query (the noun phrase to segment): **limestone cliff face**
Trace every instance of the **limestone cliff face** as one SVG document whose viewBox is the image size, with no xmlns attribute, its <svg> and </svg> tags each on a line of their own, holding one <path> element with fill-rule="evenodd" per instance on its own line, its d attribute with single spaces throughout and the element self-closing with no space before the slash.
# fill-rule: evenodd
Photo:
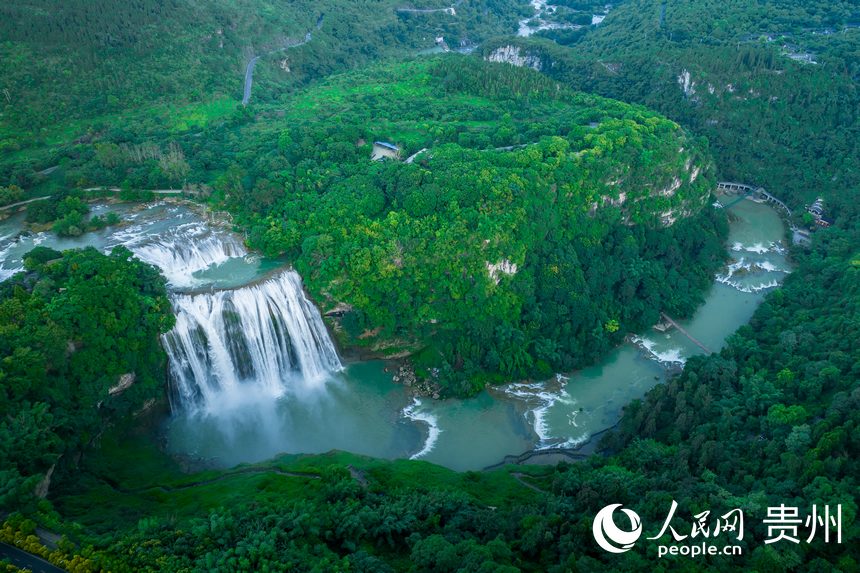
<svg viewBox="0 0 860 573">
<path fill-rule="evenodd" d="M 712 164 L 704 158 L 691 156 L 688 151 L 682 147 L 678 151 L 674 161 L 668 161 L 666 167 L 644 179 L 634 175 L 635 167 L 631 166 L 627 173 L 617 173 L 604 182 L 605 191 L 592 203 L 589 213 L 594 216 L 598 210 L 613 208 L 620 210 L 625 224 L 635 224 L 640 221 L 650 221 L 655 215 L 660 226 L 669 227 L 678 221 L 698 214 L 709 202 L 711 192 L 715 185 Z"/>
<path fill-rule="evenodd" d="M 677 81 L 684 94 L 688 98 L 693 98 L 696 94 L 697 83 L 692 78 L 691 74 L 686 68 L 677 76 Z"/>
<path fill-rule="evenodd" d="M 529 54 L 518 46 L 509 45 L 505 45 L 497 48 L 485 56 L 485 60 L 493 62 L 506 63 L 519 67 L 528 67 L 540 71 L 544 68 L 541 58 L 537 55 Z"/>
<path fill-rule="evenodd" d="M 132 372 L 121 375 L 119 380 L 117 384 L 109 389 L 109 395 L 113 396 L 120 394 L 133 385 L 136 380 L 136 373 Z"/>
<path fill-rule="evenodd" d="M 621 212 L 621 220 L 627 225 L 656 220 L 660 226 L 669 227 L 682 219 L 696 215 L 709 203 L 708 199 L 715 186 L 714 166 L 709 158 L 701 154 L 684 130 L 675 124 L 673 133 L 664 133 L 665 141 L 661 143 L 653 142 L 647 153 L 641 157 L 632 156 L 616 163 L 613 169 L 604 174 L 595 194 L 588 199 L 587 212 L 593 216 L 600 210 L 615 209 Z M 489 47 L 483 56 L 486 61 L 507 63 L 519 67 L 528 67 L 545 73 L 551 77 L 564 73 L 564 63 L 557 61 L 546 46 L 512 41 Z M 696 103 L 700 95 L 699 86 L 691 72 L 684 68 L 677 76 L 678 85 L 690 103 Z M 612 130 L 618 127 L 617 123 L 596 121 L 588 125 L 589 133 L 585 139 L 605 143 L 605 136 L 613 140 Z M 577 153 L 584 169 L 596 173 L 603 169 L 593 164 L 594 154 L 587 149 Z M 630 126 L 636 134 L 633 138 L 646 137 L 650 128 Z M 625 143 L 615 140 L 610 146 L 622 155 Z M 609 73 L 617 73 L 617 64 L 602 63 Z M 647 154 L 648 160 L 641 159 Z"/>
</svg>

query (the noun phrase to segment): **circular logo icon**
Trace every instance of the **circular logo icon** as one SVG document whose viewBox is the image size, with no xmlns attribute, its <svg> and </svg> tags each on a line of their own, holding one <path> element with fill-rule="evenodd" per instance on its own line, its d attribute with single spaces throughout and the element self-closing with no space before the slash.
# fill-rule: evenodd
<svg viewBox="0 0 860 573">
<path fill-rule="evenodd" d="M 642 523 L 637 513 L 631 510 L 622 508 L 621 510 L 630 521 L 631 530 L 622 530 L 615 523 L 613 519 L 613 512 L 623 504 L 613 504 L 605 507 L 598 512 L 593 521 L 593 534 L 598 544 L 605 550 L 612 553 L 622 553 L 631 549 L 642 533 Z"/>
</svg>

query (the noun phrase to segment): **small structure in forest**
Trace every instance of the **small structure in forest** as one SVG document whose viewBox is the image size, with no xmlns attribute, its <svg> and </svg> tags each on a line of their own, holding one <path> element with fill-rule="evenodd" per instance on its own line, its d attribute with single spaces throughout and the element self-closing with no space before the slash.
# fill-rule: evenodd
<svg viewBox="0 0 860 573">
<path fill-rule="evenodd" d="M 812 204 L 807 206 L 807 212 L 813 217 L 815 224 L 821 227 L 826 228 L 830 226 L 833 222 L 829 218 L 825 217 L 825 211 L 823 198 L 819 197 Z"/>
<path fill-rule="evenodd" d="M 661 321 L 655 324 L 652 328 L 656 331 L 661 333 L 665 333 L 672 329 L 673 327 L 671 323 L 661 317 Z"/>
<path fill-rule="evenodd" d="M 386 159 L 400 160 L 400 148 L 392 143 L 381 141 L 375 141 L 373 144 L 371 160 L 376 161 Z"/>
</svg>

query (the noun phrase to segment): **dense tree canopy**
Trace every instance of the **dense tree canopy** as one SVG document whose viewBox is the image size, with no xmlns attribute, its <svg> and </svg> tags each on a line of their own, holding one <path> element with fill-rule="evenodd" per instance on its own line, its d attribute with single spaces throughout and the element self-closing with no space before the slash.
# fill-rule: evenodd
<svg viewBox="0 0 860 573">
<path fill-rule="evenodd" d="M 646 110 L 566 91 L 532 71 L 458 57 L 388 67 L 337 77 L 297 97 L 277 126 L 277 152 L 258 144 L 249 148 L 259 150 L 214 183 L 216 195 L 249 231 L 250 244 L 271 255 L 287 254 L 295 263 L 324 311 L 346 304 L 350 310 L 342 324 L 345 341 L 392 353 L 418 349 L 420 365 L 440 369 L 439 380 L 450 393 L 469 394 L 483 386 L 488 374 L 506 380 L 579 367 L 621 340 L 625 334 L 658 321 L 661 309 L 685 315 L 694 309 L 722 258 L 725 223 L 709 206 L 714 177 L 705 146 L 668 121 Z M 401 147 L 401 161 L 370 161 L 372 141 L 391 140 Z"/>
<path fill-rule="evenodd" d="M 537 72 L 451 55 L 380 66 L 332 77 L 290 98 L 287 104 L 260 105 L 258 116 L 236 111 L 226 122 L 170 134 L 153 122 L 106 129 L 76 147 L 63 164 L 64 178 L 82 187 L 120 185 L 123 189 L 172 187 L 184 180 L 200 196 L 231 212 L 252 246 L 271 256 L 285 255 L 299 269 L 322 311 L 349 309 L 338 326 L 345 345 L 361 345 L 384 356 L 416 352 L 419 377 L 433 376 L 448 394 L 472 394 L 489 382 L 549 374 L 586 365 L 630 333 L 658 321 L 660 310 L 683 316 L 693 311 L 721 261 L 725 222 L 709 207 L 715 172 L 706 143 L 647 109 L 569 91 Z M 59 218 L 55 230 L 72 235 L 86 228 L 72 198 L 55 197 L 33 209 L 33 219 Z M 373 143 L 387 140 L 399 147 L 400 161 L 370 161 Z"/>
<path fill-rule="evenodd" d="M 690 359 L 682 375 L 627 407 L 621 427 L 602 444 L 611 453 L 553 467 L 512 467 L 494 472 L 457 474 L 422 462 L 385 462 L 329 456 L 301 456 L 233 472 L 155 479 L 178 481 L 153 495 L 152 482 L 131 470 L 93 463 L 86 467 L 87 480 L 57 501 L 60 508 L 100 533 L 92 560 L 110 570 L 336 571 L 527 571 L 542 572 L 591 571 L 691 571 L 855 571 L 858 565 L 855 548 L 858 531 L 858 412 L 860 280 L 860 228 L 832 229 L 820 234 L 810 253 L 798 253 L 799 267 L 718 354 Z M 682 536 L 690 533 L 694 514 L 710 510 L 708 523 L 736 507 L 744 511 L 744 539 L 723 535 L 707 539 L 717 546 L 736 543 L 743 549 L 738 557 L 656 558 L 656 541 L 639 541 L 631 551 L 617 556 L 597 548 L 591 532 L 593 516 L 608 503 L 621 503 L 639 513 L 647 536 L 656 536 L 673 500 L 679 504 L 673 526 Z M 824 542 L 822 530 L 808 543 L 809 528 L 801 526 L 804 541 L 768 544 L 767 507 L 796 506 L 804 519 L 814 506 L 842 506 L 842 543 Z M 239 500 L 224 508 L 224 491 L 239 491 Z M 140 519 L 136 527 L 127 527 L 129 515 Z M 669 532 L 658 543 L 674 543 Z"/>
<path fill-rule="evenodd" d="M 32 208 L 29 219 L 69 235 L 84 231 L 88 206 L 67 189 L 116 184 L 125 191 L 185 186 L 231 212 L 253 246 L 293 261 L 323 309 L 345 312 L 337 325 L 344 340 L 390 354 L 419 350 L 416 365 L 452 393 L 471 393 L 483 383 L 575 367 L 656 319 L 658 309 L 684 315 L 694 308 L 721 258 L 725 221 L 709 207 L 708 194 L 716 177 L 763 185 L 794 208 L 822 195 L 835 225 L 814 235 L 810 249 L 792 249 L 797 267 L 718 354 L 690 359 L 682 374 L 627 407 L 621 424 L 596 454 L 578 463 L 456 474 L 422 462 L 367 460 L 342 454 L 299 456 L 255 467 L 187 474 L 153 444 L 152 436 L 103 431 L 163 395 L 164 356 L 157 338 L 171 324 L 162 278 L 121 249 L 113 253 L 32 251 L 25 272 L 0 285 L 0 507 L 34 515 L 34 492 L 55 467 L 50 499 L 59 513 L 35 513 L 38 519 L 73 537 L 91 570 L 122 571 L 690 571 L 857 571 L 860 250 L 858 93 L 860 14 L 854 1 L 630 0 L 616 2 L 598 27 L 585 22 L 605 1 L 556 0 L 552 27 L 529 40 L 501 37 L 477 51 L 483 57 L 503 46 L 518 46 L 546 75 L 454 58 L 387 65 L 319 81 L 332 73 L 387 58 L 410 58 L 442 36 L 452 48 L 513 31 L 532 11 L 527 2 L 484 0 L 454 3 L 457 12 L 409 12 L 410 2 L 138 0 L 131 3 L 29 0 L 0 6 L 0 204 L 52 189 L 65 192 Z M 652 536 L 674 499 L 682 522 L 699 511 L 745 510 L 747 531 L 739 558 L 659 559 L 641 544 L 621 556 L 601 552 L 592 540 L 592 518 L 610 501 L 636 510 Z M 780 503 L 800 508 L 842 504 L 842 543 L 766 544 L 765 510 Z M 243 68 L 253 54 L 262 54 L 252 104 L 239 109 Z M 372 142 L 394 142 L 412 162 L 369 162 Z M 643 108 L 574 92 L 570 88 L 646 105 L 674 121 Z M 286 52 L 277 49 L 310 31 L 314 41 Z M 448 0 L 426 0 L 421 7 L 446 8 Z M 14 525 L 30 533 L 35 525 L 14 517 Z M 0 528 L 0 539 L 10 541 L 12 525 Z"/>
<path fill-rule="evenodd" d="M 155 269 L 131 257 L 130 251 L 119 246 L 107 257 L 94 249 L 62 253 L 38 246 L 24 259 L 28 270 L 0 284 L 0 468 L 0 507 L 11 508 L 29 497 L 37 483 L 63 459 L 69 467 L 112 421 L 125 419 L 151 399 L 163 396 L 165 356 L 157 336 L 171 327 L 173 318 L 165 293 L 165 281 Z"/>
<path fill-rule="evenodd" d="M 529 12 L 513 0 L 471 0 L 458 6 L 456 18 L 443 12 L 422 14 L 396 11 L 404 4 L 396 0 L 367 0 L 348 2 L 329 0 L 220 0 L 201 2 L 194 0 L 143 0 L 121 3 L 110 0 L 28 0 L 0 5 L 0 154 L 26 150 L 16 158 L 28 163 L 44 160 L 39 149 L 59 143 L 65 151 L 75 142 L 86 141 L 106 125 L 123 125 L 143 108 L 144 114 L 186 115 L 190 124 L 231 114 L 241 100 L 245 67 L 253 55 L 263 56 L 255 69 L 254 102 L 272 101 L 295 87 L 338 70 L 357 67 L 374 60 L 410 55 L 434 46 L 434 38 L 444 36 L 453 48 L 473 44 L 493 35 L 513 32 L 517 13 Z M 309 31 L 314 38 L 304 46 L 286 51 L 281 48 L 304 38 Z M 439 0 L 427 4 L 447 5 Z"/>
<path fill-rule="evenodd" d="M 665 2 L 661 0 L 631 0 L 614 7 L 601 24 L 569 46 L 554 42 L 551 32 L 545 39 L 500 39 L 481 46 L 485 55 L 504 45 L 522 46 L 523 54 L 536 57 L 545 73 L 574 88 L 644 105 L 660 111 L 710 142 L 721 178 L 765 186 L 793 207 L 800 207 L 823 195 L 837 214 L 844 203 L 856 202 L 860 176 L 860 92 L 857 81 L 860 76 L 860 11 L 855 3 L 820 1 L 802 2 L 780 1 L 757 2 L 700 0 L 685 2 Z"/>
</svg>

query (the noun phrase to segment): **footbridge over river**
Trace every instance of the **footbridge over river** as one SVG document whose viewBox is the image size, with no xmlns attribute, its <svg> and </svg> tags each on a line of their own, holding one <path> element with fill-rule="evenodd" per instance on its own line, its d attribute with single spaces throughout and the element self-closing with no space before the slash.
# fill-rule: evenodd
<svg viewBox="0 0 860 573">
<path fill-rule="evenodd" d="M 789 217 L 793 214 L 785 203 L 766 191 L 763 187 L 758 187 L 741 183 L 727 182 L 718 182 L 717 189 L 727 195 L 739 195 L 738 201 L 747 197 L 757 201 L 770 203 L 782 211 Z M 734 204 L 733 202 L 725 206 L 726 208 Z"/>
</svg>

